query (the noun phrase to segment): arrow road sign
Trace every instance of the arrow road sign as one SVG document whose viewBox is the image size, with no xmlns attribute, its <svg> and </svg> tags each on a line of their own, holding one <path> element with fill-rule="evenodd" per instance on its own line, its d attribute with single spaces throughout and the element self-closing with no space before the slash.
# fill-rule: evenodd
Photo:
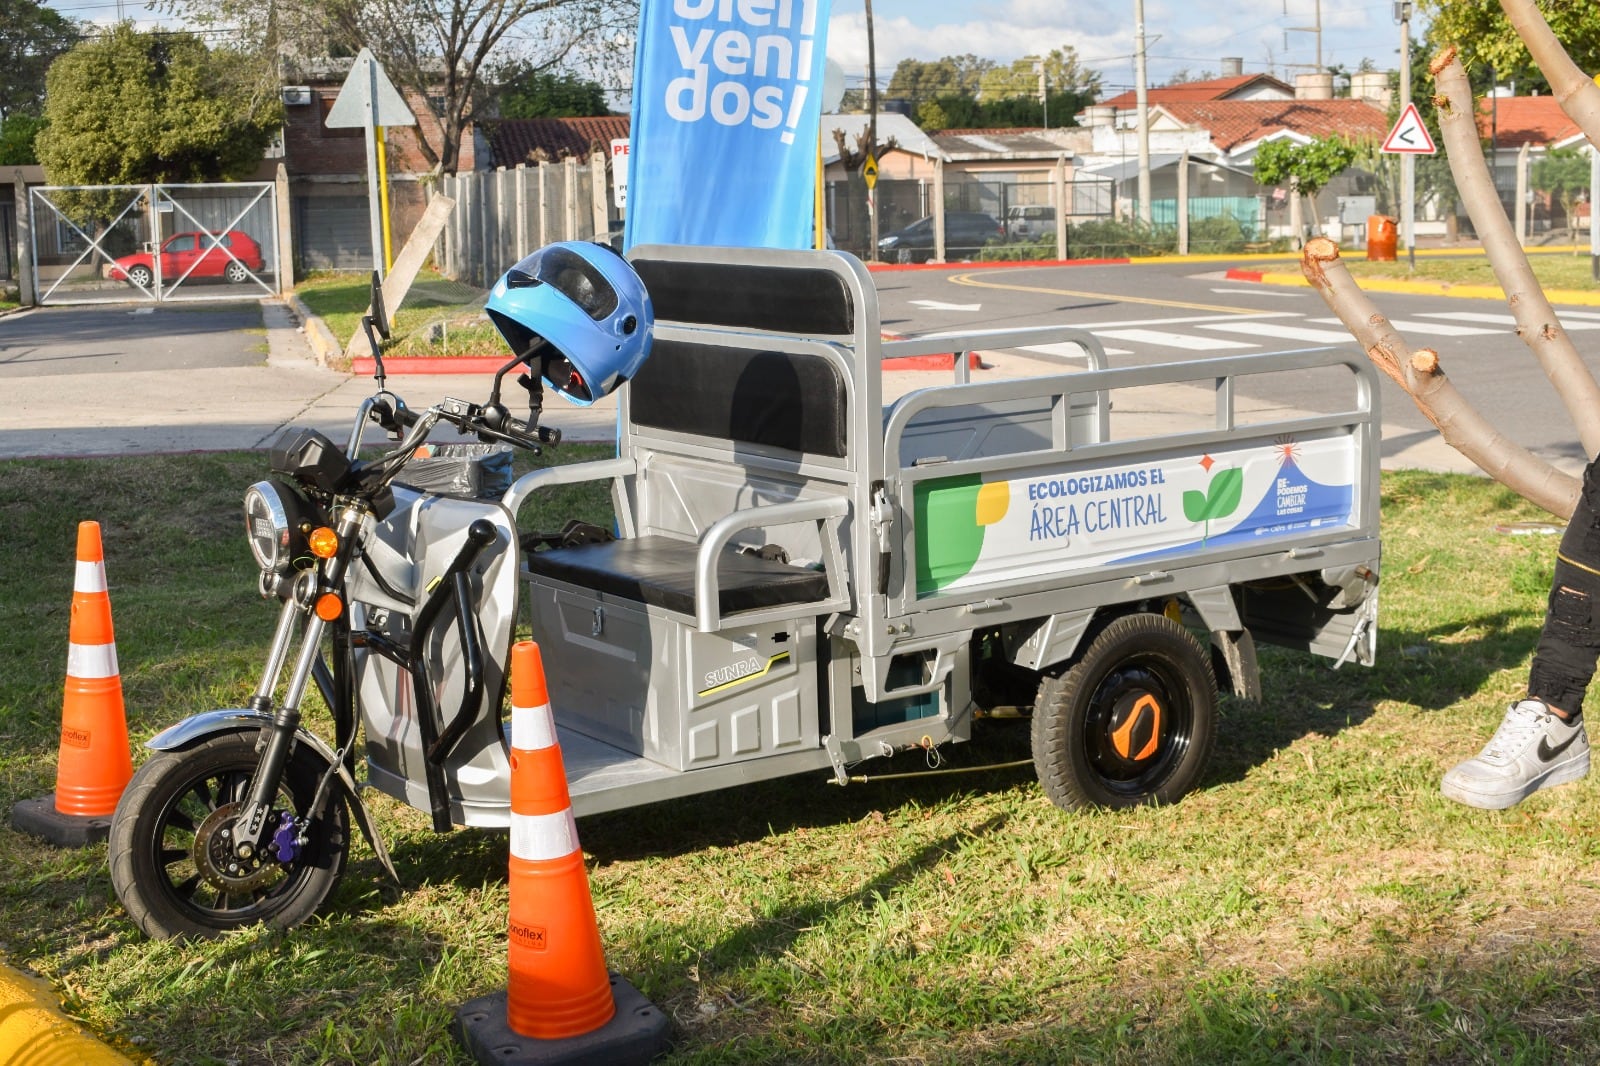
<svg viewBox="0 0 1600 1066">
<path fill-rule="evenodd" d="M 1381 146 L 1381 152 L 1395 154 L 1434 154 L 1436 150 L 1434 143 L 1414 103 L 1409 103 Z"/>
</svg>

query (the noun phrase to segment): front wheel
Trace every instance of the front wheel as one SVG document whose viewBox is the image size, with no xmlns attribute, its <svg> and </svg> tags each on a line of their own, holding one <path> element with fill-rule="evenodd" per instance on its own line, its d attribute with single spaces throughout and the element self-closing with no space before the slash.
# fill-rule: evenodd
<svg viewBox="0 0 1600 1066">
<path fill-rule="evenodd" d="M 151 938 L 208 937 L 260 922 L 287 929 L 309 918 L 333 889 L 342 874 L 348 853 L 348 811 L 337 787 L 330 790 L 322 811 L 309 819 L 303 846 L 286 839 L 282 858 L 272 837 L 277 826 L 291 839 L 294 819 L 305 818 L 326 764 L 306 745 L 297 745 L 285 767 L 264 843 L 267 858 L 251 863 L 237 863 L 224 839 L 238 809 L 244 805 L 258 760 L 254 733 L 232 733 L 214 737 L 182 751 L 160 752 L 149 759 L 132 779 L 113 817 L 108 846 L 112 882 L 119 899 L 138 926 Z"/>
<path fill-rule="evenodd" d="M 125 271 L 128 281 L 140 289 L 148 291 L 153 284 L 154 276 L 151 268 L 141 264 L 137 264 L 130 267 Z"/>
<path fill-rule="evenodd" d="M 1037 775 L 1048 798 L 1068 810 L 1094 806 L 1120 808 L 1149 803 L 1172 803 L 1199 782 L 1213 745 L 1217 699 L 1216 682 L 1205 651 L 1186 629 L 1162 615 L 1139 613 L 1116 618 L 1097 635 L 1079 660 L 1059 677 L 1044 677 L 1038 690 L 1032 729 L 1032 749 Z"/>
</svg>

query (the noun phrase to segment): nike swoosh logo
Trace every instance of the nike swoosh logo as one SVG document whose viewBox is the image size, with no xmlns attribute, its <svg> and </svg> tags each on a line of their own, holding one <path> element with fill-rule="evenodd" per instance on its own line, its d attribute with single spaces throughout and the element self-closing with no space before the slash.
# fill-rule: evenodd
<svg viewBox="0 0 1600 1066">
<path fill-rule="evenodd" d="M 1543 762 L 1550 762 L 1573 744 L 1579 735 L 1576 731 L 1568 739 L 1557 747 L 1550 748 L 1547 737 L 1541 737 L 1537 750 L 1538 758 Z"/>
</svg>

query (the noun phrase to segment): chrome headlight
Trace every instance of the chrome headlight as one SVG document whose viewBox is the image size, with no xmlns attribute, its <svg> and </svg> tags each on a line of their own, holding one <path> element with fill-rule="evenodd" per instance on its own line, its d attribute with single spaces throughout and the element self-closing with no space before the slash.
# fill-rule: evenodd
<svg viewBox="0 0 1600 1066">
<path fill-rule="evenodd" d="M 305 542 L 306 533 L 311 525 L 305 514 L 307 504 L 303 497 L 282 482 L 264 481 L 253 484 L 245 493 L 243 504 L 247 540 L 254 558 L 264 572 L 287 572 L 299 559 L 309 563 Z"/>
</svg>

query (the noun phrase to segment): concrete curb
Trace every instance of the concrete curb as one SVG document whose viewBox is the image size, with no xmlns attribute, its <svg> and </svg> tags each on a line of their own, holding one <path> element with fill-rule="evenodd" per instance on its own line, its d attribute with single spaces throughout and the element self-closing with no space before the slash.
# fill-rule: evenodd
<svg viewBox="0 0 1600 1066">
<path fill-rule="evenodd" d="M 313 313 L 296 294 L 290 293 L 287 297 L 288 305 L 302 325 L 306 339 L 319 366 L 332 369 L 342 369 L 343 351 L 325 321 Z"/>
<path fill-rule="evenodd" d="M 31 978 L 8 966 L 0 965 L 0 1063 L 72 1063 L 78 1066 L 133 1066 L 133 1061 L 114 1050 L 64 1014 L 56 997 L 43 981 Z"/>
<path fill-rule="evenodd" d="M 1505 300 L 1506 295 L 1498 285 L 1459 284 L 1377 278 L 1357 278 L 1357 283 L 1363 291 L 1473 299 Z M 1224 274 L 1230 280 L 1288 287 L 1309 287 L 1309 282 L 1300 274 L 1231 269 Z M 1551 289 L 1544 292 L 1551 305 L 1600 306 L 1600 292 Z"/>
</svg>

